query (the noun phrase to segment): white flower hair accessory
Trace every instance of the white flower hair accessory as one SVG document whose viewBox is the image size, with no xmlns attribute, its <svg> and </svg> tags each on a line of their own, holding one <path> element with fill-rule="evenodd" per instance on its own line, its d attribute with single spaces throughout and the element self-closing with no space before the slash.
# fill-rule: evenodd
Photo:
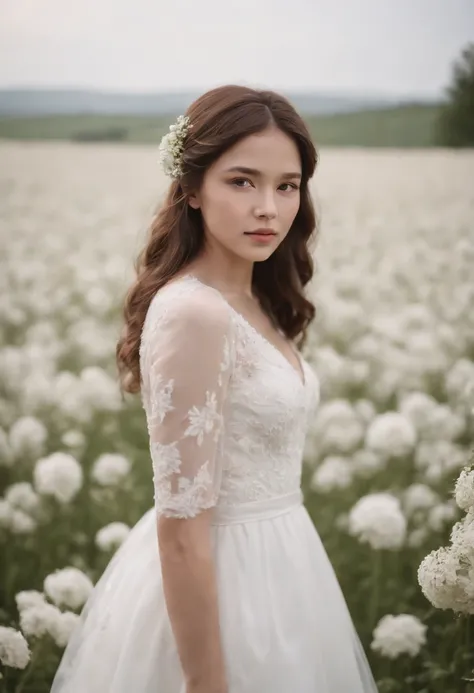
<svg viewBox="0 0 474 693">
<path fill-rule="evenodd" d="M 172 178 L 179 178 L 182 174 L 182 156 L 184 140 L 189 130 L 192 126 L 189 122 L 189 117 L 180 115 L 174 124 L 170 125 L 168 133 L 163 136 L 159 146 L 160 162 L 163 170 L 166 175 Z"/>
</svg>

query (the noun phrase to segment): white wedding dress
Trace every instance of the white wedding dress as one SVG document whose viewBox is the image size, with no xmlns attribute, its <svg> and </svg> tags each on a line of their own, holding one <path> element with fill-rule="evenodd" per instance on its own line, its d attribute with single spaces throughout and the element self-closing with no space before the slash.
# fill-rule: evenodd
<svg viewBox="0 0 474 693">
<path fill-rule="evenodd" d="M 309 364 L 299 356 L 300 372 L 226 301 L 221 293 L 187 273 L 156 292 L 146 316 L 140 348 L 143 403 L 147 418 L 154 475 L 155 507 L 146 512 L 113 557 L 84 608 L 79 625 L 70 639 L 50 693 L 185 693 L 182 671 L 164 599 L 157 540 L 156 513 L 189 518 L 213 506 L 212 538 L 218 587 L 219 613 L 230 693 L 377 693 L 366 656 L 352 622 L 343 594 L 318 534 L 304 506 L 300 487 L 303 449 L 307 427 L 319 401 L 318 379 Z"/>
</svg>

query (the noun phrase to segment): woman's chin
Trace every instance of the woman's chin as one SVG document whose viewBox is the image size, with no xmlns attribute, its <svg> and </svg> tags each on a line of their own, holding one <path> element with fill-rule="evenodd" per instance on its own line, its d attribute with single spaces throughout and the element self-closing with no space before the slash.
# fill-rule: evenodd
<svg viewBox="0 0 474 693">
<path fill-rule="evenodd" d="M 260 247 L 256 246 L 251 248 L 239 249 L 238 255 L 244 259 L 255 262 L 263 261 L 267 259 L 272 255 L 276 248 L 276 246 L 270 245 Z"/>
</svg>

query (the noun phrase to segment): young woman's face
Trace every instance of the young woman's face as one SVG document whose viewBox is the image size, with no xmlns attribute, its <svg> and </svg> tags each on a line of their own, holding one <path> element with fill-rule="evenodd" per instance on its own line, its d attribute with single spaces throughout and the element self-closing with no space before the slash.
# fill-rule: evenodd
<svg viewBox="0 0 474 693">
<path fill-rule="evenodd" d="M 212 246 L 218 245 L 232 254 L 248 261 L 264 261 L 272 254 L 288 233 L 298 211 L 300 202 L 301 162 L 297 146 L 290 137 L 274 126 L 269 126 L 266 130 L 246 137 L 224 153 L 205 173 L 201 188 L 198 193 L 190 197 L 189 204 L 195 208 L 200 208 L 203 218 L 207 244 Z M 264 236 L 250 235 L 260 229 L 269 230 L 273 234 Z"/>
</svg>

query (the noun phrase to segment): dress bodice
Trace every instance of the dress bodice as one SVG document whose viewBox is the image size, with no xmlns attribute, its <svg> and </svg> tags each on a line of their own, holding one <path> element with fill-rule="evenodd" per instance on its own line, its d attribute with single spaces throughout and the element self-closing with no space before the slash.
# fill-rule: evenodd
<svg viewBox="0 0 474 693">
<path fill-rule="evenodd" d="M 158 512 L 174 517 L 191 517 L 212 506 L 232 506 L 274 498 L 299 490 L 305 439 L 310 417 L 319 403 L 319 383 L 315 373 L 307 361 L 300 356 L 303 378 L 282 352 L 262 335 L 239 313 L 233 308 L 218 290 L 203 283 L 192 275 L 185 275 L 166 285 L 155 294 L 148 309 L 141 337 L 140 358 L 143 405 L 146 413 L 154 478 L 155 506 Z"/>
</svg>

